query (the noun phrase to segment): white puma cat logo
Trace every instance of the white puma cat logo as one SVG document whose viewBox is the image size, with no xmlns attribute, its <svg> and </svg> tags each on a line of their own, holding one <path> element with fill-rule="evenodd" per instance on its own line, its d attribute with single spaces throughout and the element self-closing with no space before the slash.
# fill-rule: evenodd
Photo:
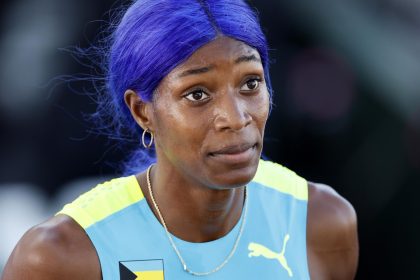
<svg viewBox="0 0 420 280">
<path fill-rule="evenodd" d="M 248 246 L 248 250 L 251 252 L 247 255 L 250 257 L 257 257 L 261 256 L 268 259 L 274 259 L 278 260 L 280 264 L 288 273 L 289 277 L 292 277 L 293 275 L 292 271 L 288 265 L 285 256 L 284 257 L 286 245 L 290 237 L 288 233 L 284 238 L 282 251 L 279 253 L 274 252 L 266 247 L 260 244 L 251 242 Z"/>
</svg>

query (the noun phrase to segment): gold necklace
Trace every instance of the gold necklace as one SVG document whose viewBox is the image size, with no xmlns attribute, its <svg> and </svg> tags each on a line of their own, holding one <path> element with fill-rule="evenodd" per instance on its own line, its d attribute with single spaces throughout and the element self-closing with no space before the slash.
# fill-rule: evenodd
<svg viewBox="0 0 420 280">
<path fill-rule="evenodd" d="M 150 173 L 151 169 L 153 165 L 151 165 L 147 170 L 147 180 L 148 190 L 154 207 L 165 230 L 167 236 L 171 245 L 179 259 L 183 267 L 184 271 L 192 275 L 197 276 L 206 276 L 210 274 L 214 273 L 218 271 L 226 265 L 230 260 L 234 254 L 238 246 L 241 237 L 243 232 L 246 219 L 248 199 L 247 198 L 247 188 L 245 185 L 244 201 L 244 205 L 243 209 L 244 213 L 239 232 L 233 247 L 231 251 L 224 261 L 218 266 L 212 270 L 207 272 L 195 272 L 189 269 L 185 261 L 181 255 L 168 229 L 158 206 L 154 198 L 151 186 Z"/>
</svg>

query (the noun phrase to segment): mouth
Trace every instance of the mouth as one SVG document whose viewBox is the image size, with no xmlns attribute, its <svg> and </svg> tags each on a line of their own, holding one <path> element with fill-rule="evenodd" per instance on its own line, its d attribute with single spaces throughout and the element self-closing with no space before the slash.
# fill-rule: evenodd
<svg viewBox="0 0 420 280">
<path fill-rule="evenodd" d="M 241 143 L 243 144 L 232 145 L 226 146 L 218 150 L 209 153 L 209 156 L 214 159 L 221 162 L 233 164 L 239 164 L 248 162 L 252 160 L 257 150 L 258 143 Z"/>
</svg>

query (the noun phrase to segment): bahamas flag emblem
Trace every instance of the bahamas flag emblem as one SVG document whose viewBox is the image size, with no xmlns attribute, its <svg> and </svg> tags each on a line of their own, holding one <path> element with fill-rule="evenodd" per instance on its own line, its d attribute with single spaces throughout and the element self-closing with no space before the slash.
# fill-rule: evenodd
<svg viewBox="0 0 420 280">
<path fill-rule="evenodd" d="M 143 280 L 164 280 L 163 260 L 159 259 L 157 260 L 149 260 L 127 261 L 123 261 L 119 262 L 120 280 L 136 280 L 134 279 Z"/>
</svg>

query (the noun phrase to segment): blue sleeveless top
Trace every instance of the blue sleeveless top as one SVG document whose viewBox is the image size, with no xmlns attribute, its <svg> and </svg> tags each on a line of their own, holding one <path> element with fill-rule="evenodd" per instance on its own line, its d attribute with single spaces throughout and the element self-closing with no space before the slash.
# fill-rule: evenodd
<svg viewBox="0 0 420 280">
<path fill-rule="evenodd" d="M 83 227 L 93 244 L 98 254 L 104 280 L 118 279 L 171 280 L 193 279 L 198 278 L 184 271 L 181 263 L 167 238 L 165 230 L 154 215 L 142 193 L 135 175 L 112 180 L 99 185 L 63 208 L 58 214 L 68 215 Z M 266 161 L 260 161 L 256 176 L 248 185 L 248 211 L 241 239 L 232 258 L 222 269 L 200 279 L 309 279 L 306 249 L 306 227 L 308 192 L 307 182 L 291 171 L 277 164 Z M 197 273 L 211 271 L 222 263 L 230 253 L 237 237 L 243 217 L 226 236 L 213 241 L 202 243 L 191 243 L 172 236 L 176 245 L 189 268 Z"/>
</svg>

